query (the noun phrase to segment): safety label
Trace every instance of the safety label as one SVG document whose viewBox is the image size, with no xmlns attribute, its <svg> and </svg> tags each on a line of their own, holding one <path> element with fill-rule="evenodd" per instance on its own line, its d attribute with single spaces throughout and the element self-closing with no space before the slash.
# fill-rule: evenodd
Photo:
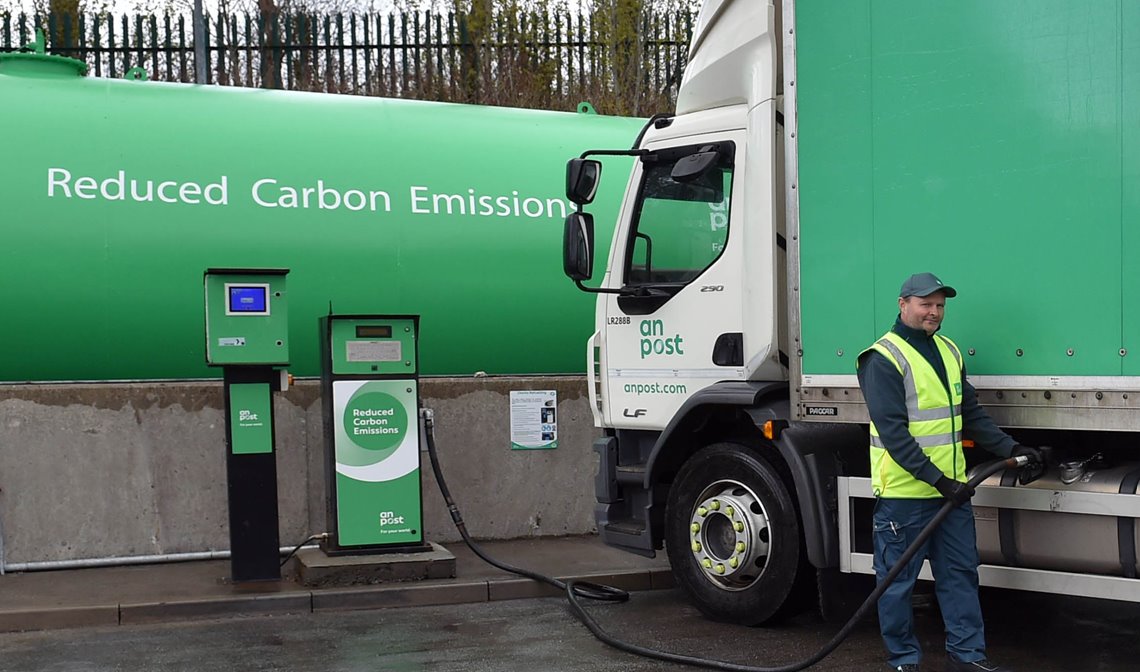
<svg viewBox="0 0 1140 672">
<path fill-rule="evenodd" d="M 552 449 L 558 447 L 557 430 L 557 392 L 553 390 L 540 391 L 532 390 L 510 391 L 510 411 L 511 449 Z"/>
<path fill-rule="evenodd" d="M 347 341 L 346 346 L 346 361 L 353 362 L 399 362 L 402 358 L 402 344 L 398 341 Z"/>
</svg>

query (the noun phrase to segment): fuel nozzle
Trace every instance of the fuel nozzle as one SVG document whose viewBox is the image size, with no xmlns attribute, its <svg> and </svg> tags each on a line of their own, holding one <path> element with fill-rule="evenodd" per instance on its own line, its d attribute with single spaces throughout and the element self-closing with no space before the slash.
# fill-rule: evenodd
<svg viewBox="0 0 1140 672">
<path fill-rule="evenodd" d="M 1018 482 L 1022 485 L 1026 485 L 1035 481 L 1042 477 L 1045 473 L 1054 463 L 1054 449 L 1050 446 L 1039 446 L 1037 449 L 1041 456 L 1041 460 L 1033 459 L 1027 456 L 1021 456 L 1026 458 L 1026 463 L 1019 468 L 1018 473 Z"/>
</svg>

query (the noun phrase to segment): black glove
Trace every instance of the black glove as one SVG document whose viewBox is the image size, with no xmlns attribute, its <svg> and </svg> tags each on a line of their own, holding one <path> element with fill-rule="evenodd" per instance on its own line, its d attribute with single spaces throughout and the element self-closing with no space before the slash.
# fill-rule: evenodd
<svg viewBox="0 0 1140 672">
<path fill-rule="evenodd" d="M 1029 458 L 1029 462 L 1026 467 L 1040 466 L 1045 464 L 1045 460 L 1042 451 L 1036 448 L 1026 446 L 1019 444 L 1015 444 L 1011 453 L 1011 457 L 1019 457 L 1024 456 Z"/>
<path fill-rule="evenodd" d="M 975 492 L 968 484 L 942 476 L 935 482 L 934 486 L 944 498 L 953 502 L 956 506 L 960 506 L 971 499 Z"/>
</svg>

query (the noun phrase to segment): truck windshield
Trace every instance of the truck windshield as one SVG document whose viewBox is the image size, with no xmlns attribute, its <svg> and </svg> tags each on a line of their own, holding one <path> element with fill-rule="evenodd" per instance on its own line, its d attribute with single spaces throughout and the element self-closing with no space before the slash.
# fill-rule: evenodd
<svg viewBox="0 0 1140 672">
<path fill-rule="evenodd" d="M 625 281 L 627 285 L 685 284 L 696 278 L 720 256 L 727 240 L 732 177 L 731 157 L 727 158 L 692 182 L 681 183 L 672 179 L 671 173 L 676 160 L 647 165 L 643 173 L 640 202 L 627 248 L 627 271 Z"/>
</svg>

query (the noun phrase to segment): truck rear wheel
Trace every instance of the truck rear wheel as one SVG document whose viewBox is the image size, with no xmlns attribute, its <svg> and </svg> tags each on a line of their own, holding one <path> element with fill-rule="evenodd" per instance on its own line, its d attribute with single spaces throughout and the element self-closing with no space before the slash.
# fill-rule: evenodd
<svg viewBox="0 0 1140 672">
<path fill-rule="evenodd" d="M 752 449 L 740 444 L 718 442 L 695 453 L 683 466 L 670 491 L 666 511 L 665 546 L 676 580 L 701 612 L 714 620 L 757 626 L 783 615 L 786 609 L 795 607 L 790 599 L 801 567 L 800 530 L 794 503 L 775 468 Z"/>
</svg>

